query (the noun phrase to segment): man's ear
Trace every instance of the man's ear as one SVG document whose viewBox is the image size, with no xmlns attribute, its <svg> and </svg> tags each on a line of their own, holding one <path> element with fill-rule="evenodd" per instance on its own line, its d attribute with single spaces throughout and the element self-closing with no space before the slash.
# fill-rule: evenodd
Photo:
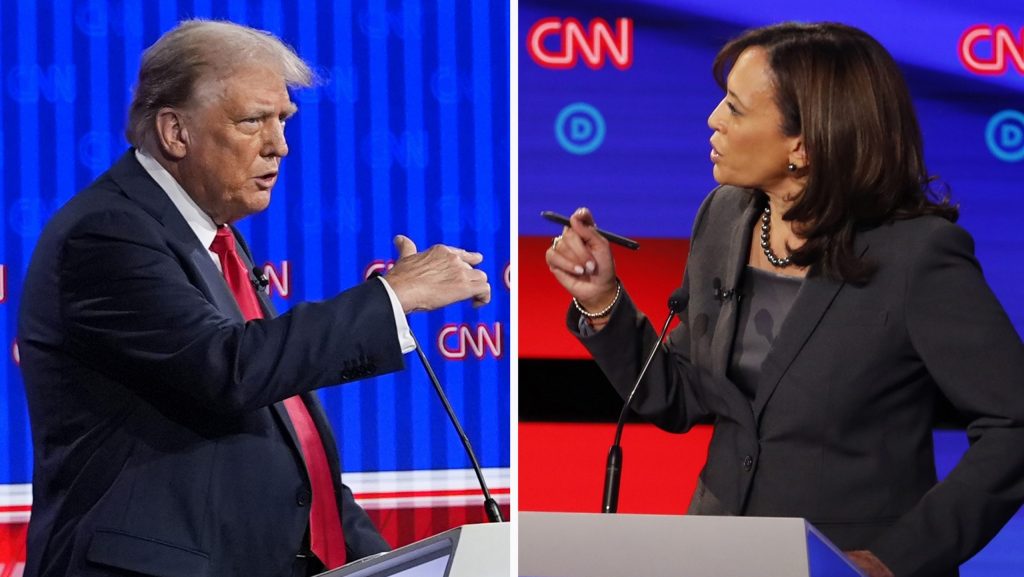
<svg viewBox="0 0 1024 577">
<path fill-rule="evenodd" d="M 187 129 L 184 123 L 184 116 L 181 110 L 169 107 L 164 107 L 157 112 L 155 120 L 156 124 L 156 135 L 157 143 L 162 153 L 174 160 L 180 160 L 187 155 L 190 141 Z"/>
</svg>

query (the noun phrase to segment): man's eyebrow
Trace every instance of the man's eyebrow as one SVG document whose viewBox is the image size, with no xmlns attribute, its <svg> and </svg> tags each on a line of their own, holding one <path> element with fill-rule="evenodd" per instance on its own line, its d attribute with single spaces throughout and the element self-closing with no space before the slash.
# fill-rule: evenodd
<svg viewBox="0 0 1024 577">
<path fill-rule="evenodd" d="M 260 105 L 241 112 L 240 114 L 247 117 L 251 116 L 263 118 L 271 117 L 275 115 L 275 107 Z M 295 115 L 298 111 L 298 106 L 290 102 L 289 104 L 283 107 L 281 113 L 284 117 L 288 118 Z"/>
</svg>

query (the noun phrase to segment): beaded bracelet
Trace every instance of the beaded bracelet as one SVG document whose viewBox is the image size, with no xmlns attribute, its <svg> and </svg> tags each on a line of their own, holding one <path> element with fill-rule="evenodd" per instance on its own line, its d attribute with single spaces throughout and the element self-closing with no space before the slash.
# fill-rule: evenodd
<svg viewBox="0 0 1024 577">
<path fill-rule="evenodd" d="M 616 292 L 612 302 L 602 310 L 596 313 L 589 312 L 582 307 L 575 297 L 573 297 L 573 304 L 580 314 L 589 319 L 593 319 L 602 318 L 608 316 L 620 297 L 622 288 L 621 283 L 617 282 Z"/>
</svg>

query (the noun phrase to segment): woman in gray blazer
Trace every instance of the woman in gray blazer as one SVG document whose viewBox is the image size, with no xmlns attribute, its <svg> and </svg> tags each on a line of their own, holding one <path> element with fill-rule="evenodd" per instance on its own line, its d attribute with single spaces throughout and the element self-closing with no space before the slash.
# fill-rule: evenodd
<svg viewBox="0 0 1024 577">
<path fill-rule="evenodd" d="M 683 289 L 690 302 L 679 325 L 661 347 L 634 401 L 634 410 L 666 430 L 680 432 L 705 419 L 714 419 L 714 433 L 690 513 L 808 518 L 871 576 L 946 576 L 986 544 L 1024 503 L 1024 345 L 981 275 L 969 234 L 955 224 L 957 207 L 932 198 L 919 129 L 908 90 L 894 60 L 878 42 L 860 30 L 837 24 L 783 24 L 752 30 L 725 45 L 714 62 L 715 75 L 726 94 L 709 118 L 714 177 L 721 185 L 706 198 L 694 223 Z M 545 255 L 551 271 L 574 299 L 568 322 L 620 393 L 627 396 L 645 353 L 658 337 L 616 277 L 613 258 L 588 209 L 579 209 Z M 934 402 L 942 394 L 969 418 L 970 449 L 946 479 L 937 483 L 931 435 Z"/>
</svg>

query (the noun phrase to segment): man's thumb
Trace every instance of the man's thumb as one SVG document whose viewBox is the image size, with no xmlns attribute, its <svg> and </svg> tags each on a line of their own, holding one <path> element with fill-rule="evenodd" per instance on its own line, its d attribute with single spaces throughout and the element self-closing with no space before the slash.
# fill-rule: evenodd
<svg viewBox="0 0 1024 577">
<path fill-rule="evenodd" d="M 400 234 L 395 236 L 393 241 L 395 246 L 399 253 L 399 258 L 404 258 L 417 253 L 417 248 L 414 242 L 406 236 Z"/>
</svg>

